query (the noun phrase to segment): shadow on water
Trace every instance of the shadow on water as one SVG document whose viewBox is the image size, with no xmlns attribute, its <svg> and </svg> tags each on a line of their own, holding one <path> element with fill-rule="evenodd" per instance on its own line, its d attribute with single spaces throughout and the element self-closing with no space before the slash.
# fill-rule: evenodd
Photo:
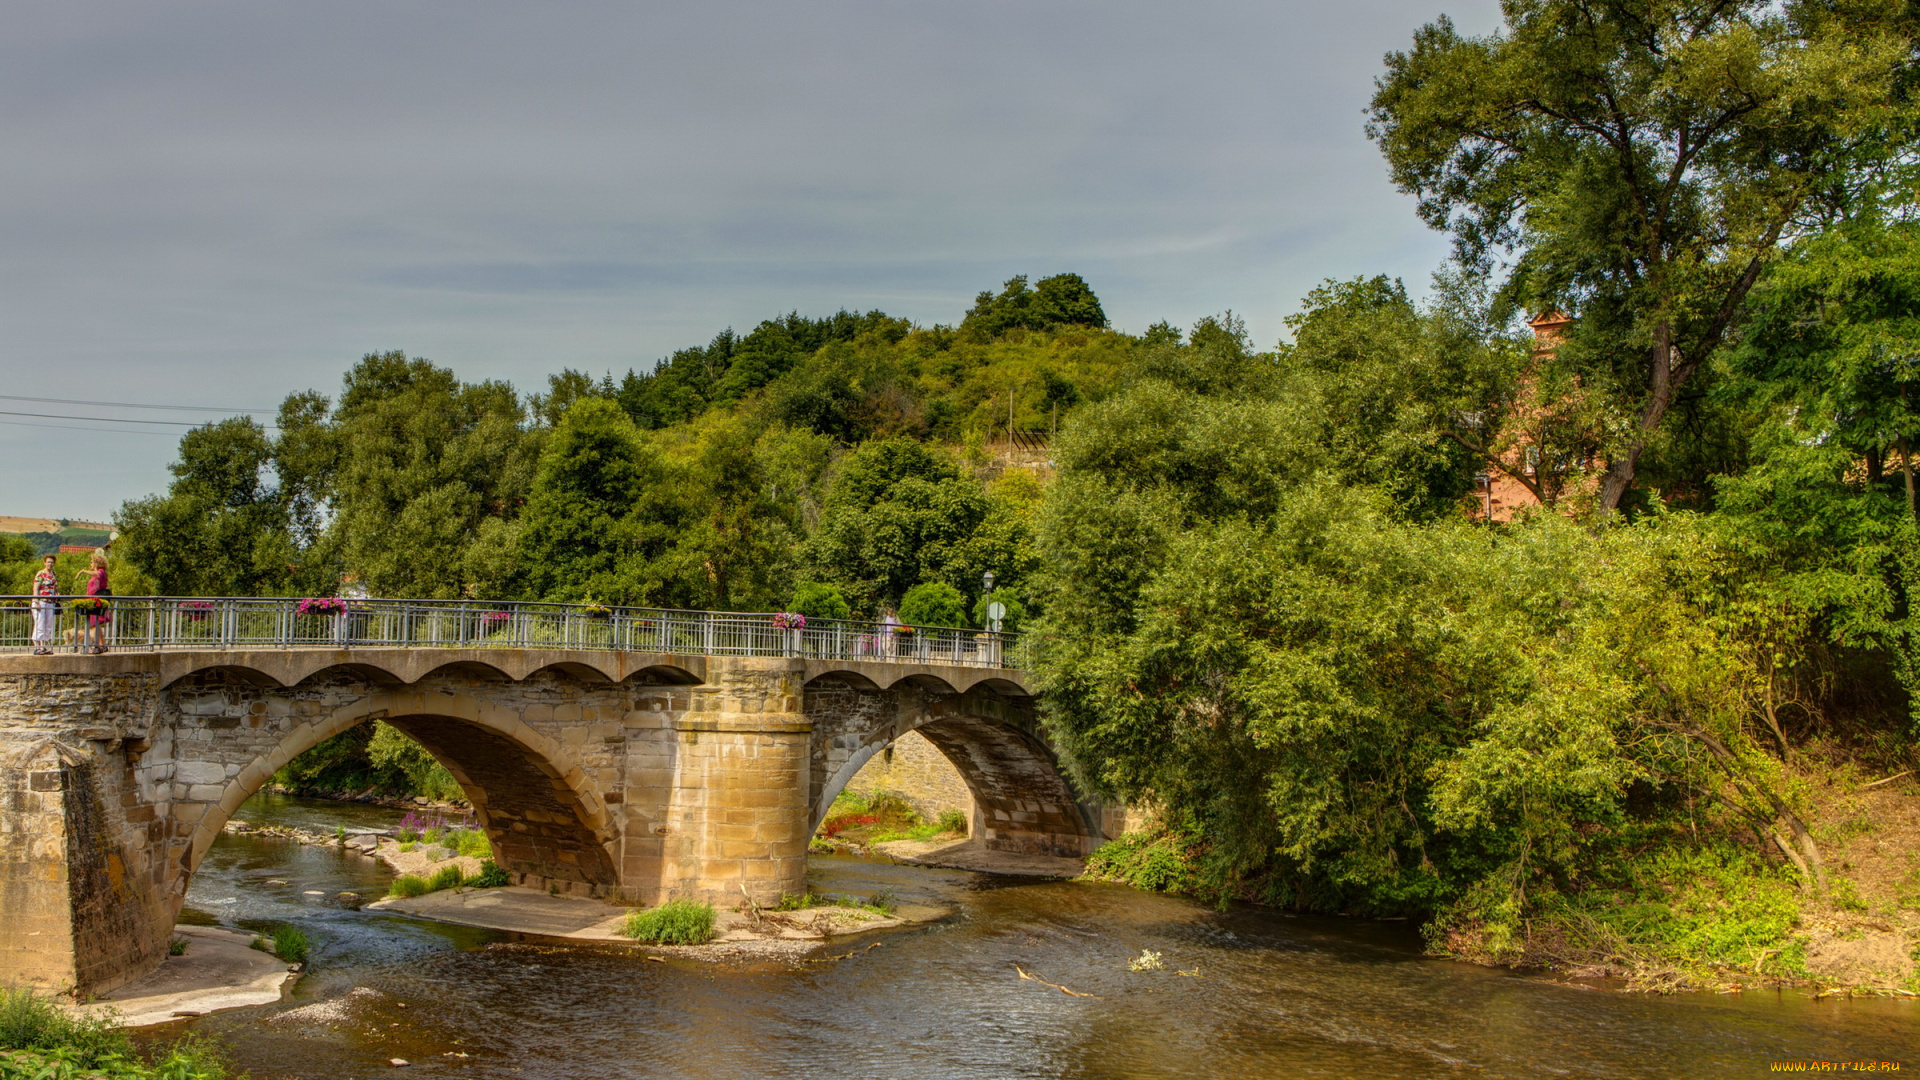
<svg viewBox="0 0 1920 1080">
<path fill-rule="evenodd" d="M 832 962 L 650 962 L 622 949 L 566 946 L 328 906 L 327 898 L 344 889 L 378 896 L 389 875 L 370 859 L 286 842 L 227 836 L 214 846 L 189 895 L 191 909 L 223 924 L 256 929 L 294 920 L 316 941 L 313 970 L 285 1004 L 202 1017 L 191 1026 L 223 1036 L 257 1080 L 387 1075 L 396 1056 L 428 1075 L 531 1078 L 776 1077 L 916 1078 L 1301 1077 L 1684 1077 L 1765 1075 L 1769 1060 L 1874 1058 L 1920 1064 L 1920 1009 L 1906 1001 L 1814 1001 L 1798 993 L 1658 998 L 1628 995 L 1425 958 L 1409 925 L 1298 918 L 1247 907 L 1221 912 L 1187 901 L 1114 887 L 1026 881 L 844 858 L 816 858 L 810 872 L 815 890 L 950 905 L 955 916 L 938 924 L 849 944 L 884 943 Z M 286 800 L 246 808 L 241 816 L 260 822 L 391 824 L 347 816 L 388 812 Z M 1165 970 L 1133 973 L 1127 961 L 1147 948 L 1162 954 Z M 1074 996 L 1019 977 L 1017 968 L 1087 996 Z"/>
</svg>

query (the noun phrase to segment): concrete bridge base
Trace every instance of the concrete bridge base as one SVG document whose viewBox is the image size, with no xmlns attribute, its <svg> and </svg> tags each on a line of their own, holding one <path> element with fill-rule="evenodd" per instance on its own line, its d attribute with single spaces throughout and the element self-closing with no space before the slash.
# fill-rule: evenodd
<svg viewBox="0 0 1920 1080">
<path fill-rule="evenodd" d="M 502 649 L 353 649 L 0 658 L 0 983 L 99 994 L 153 969 L 163 957 L 192 874 L 232 814 L 295 755 L 359 724 L 381 718 L 417 740 L 451 771 L 475 806 L 498 863 L 521 885 L 635 905 L 688 896 L 730 906 L 748 895 L 763 904 L 804 889 L 808 840 L 835 795 L 868 760 L 905 732 L 919 731 L 951 760 L 974 796 L 977 834 L 993 849 L 1080 856 L 1102 839 L 1101 808 L 1079 799 L 1048 748 L 1020 673 L 990 669 L 776 659 Z"/>
</svg>

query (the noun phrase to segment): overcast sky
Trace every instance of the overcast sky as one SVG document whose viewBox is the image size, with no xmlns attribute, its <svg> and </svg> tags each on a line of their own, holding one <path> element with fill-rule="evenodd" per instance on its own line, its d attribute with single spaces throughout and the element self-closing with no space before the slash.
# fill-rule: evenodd
<svg viewBox="0 0 1920 1080">
<path fill-rule="evenodd" d="M 925 323 L 957 321 L 975 293 L 1017 273 L 1081 272 L 1121 330 L 1235 310 L 1264 345 L 1320 279 L 1387 272 L 1421 288 L 1447 251 L 1391 185 L 1361 115 L 1383 56 L 1444 10 L 1470 33 L 1494 28 L 1496 0 L 1387 0 L 1145 3 L 826 0 L 797 3 L 204 2 L 14 2 L 0 44 L 0 376 L 0 411 L 197 420 L 217 415 L 20 402 L 17 396 L 269 410 L 290 390 L 337 392 L 342 372 L 365 352 L 398 348 L 454 368 L 464 379 L 503 378 L 530 392 L 561 366 L 621 374 L 732 325 L 743 330 L 776 313 L 878 308 Z M 164 488 L 179 431 L 0 415 L 0 513 L 102 519 L 122 502 Z"/>
</svg>

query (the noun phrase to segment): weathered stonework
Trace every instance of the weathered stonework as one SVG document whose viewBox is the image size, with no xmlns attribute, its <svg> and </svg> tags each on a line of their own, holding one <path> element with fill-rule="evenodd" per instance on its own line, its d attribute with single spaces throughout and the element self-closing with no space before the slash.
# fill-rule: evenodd
<svg viewBox="0 0 1920 1080">
<path fill-rule="evenodd" d="M 829 802 L 867 760 L 903 734 L 916 731 L 953 762 L 974 796 L 976 834 L 1000 849 L 1082 855 L 1099 837 L 1099 808 L 1079 803 L 1041 737 L 1017 673 L 893 664 L 518 650 L 355 649 L 0 658 L 0 982 L 101 993 L 152 968 L 163 955 L 192 873 L 235 810 L 294 756 L 361 723 L 381 718 L 417 740 L 448 768 L 472 799 L 499 864 L 523 885 L 630 904 L 688 896 L 732 905 L 745 894 L 763 903 L 804 888 L 807 841 Z"/>
<path fill-rule="evenodd" d="M 847 789 L 861 792 L 884 791 L 903 797 L 922 817 L 930 821 L 949 811 L 958 812 L 970 821 L 973 813 L 973 800 L 965 779 L 941 751 L 918 732 L 909 731 L 866 762 L 848 783 Z"/>
</svg>

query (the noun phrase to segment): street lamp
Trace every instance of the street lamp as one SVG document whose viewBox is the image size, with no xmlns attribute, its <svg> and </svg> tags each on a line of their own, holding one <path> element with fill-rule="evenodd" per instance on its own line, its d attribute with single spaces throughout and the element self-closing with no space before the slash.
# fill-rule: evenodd
<svg viewBox="0 0 1920 1080">
<path fill-rule="evenodd" d="M 986 606 L 986 613 L 988 624 L 987 628 L 996 634 L 1001 632 L 1005 613 L 1005 606 L 992 600 L 991 596 L 994 582 L 994 574 L 989 570 L 983 575 L 984 594 L 983 598 L 987 601 Z"/>
</svg>

